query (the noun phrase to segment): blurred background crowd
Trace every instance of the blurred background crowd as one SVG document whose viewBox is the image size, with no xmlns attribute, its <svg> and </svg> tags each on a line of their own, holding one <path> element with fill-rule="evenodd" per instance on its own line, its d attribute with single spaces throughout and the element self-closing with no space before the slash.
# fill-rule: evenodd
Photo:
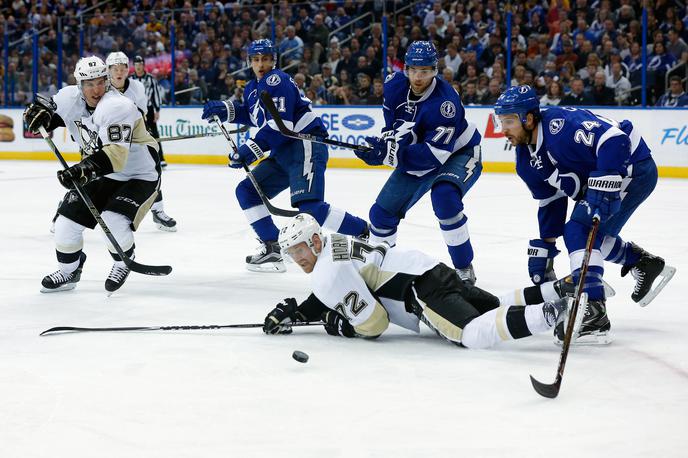
<svg viewBox="0 0 688 458">
<path fill-rule="evenodd" d="M 452 84 L 467 105 L 491 105 L 508 85 L 527 84 L 536 88 L 544 105 L 640 105 L 687 106 L 688 32 L 688 10 L 685 0 L 651 0 L 644 3 L 638 0 L 531 0 L 507 2 L 494 0 L 428 1 L 351 0 L 299 2 L 257 0 L 240 2 L 164 0 L 6 0 L 0 8 L 0 36 L 4 36 L 3 57 L 0 61 L 0 105 L 23 105 L 32 99 L 36 78 L 38 92 L 52 96 L 63 85 L 74 84 L 72 73 L 80 55 L 96 54 L 104 58 L 110 51 L 124 51 L 131 60 L 141 55 L 147 71 L 159 81 L 164 104 L 201 104 L 208 99 L 241 99 L 244 83 L 253 76 L 246 64 L 246 47 L 251 40 L 271 37 L 279 48 L 279 67 L 290 73 L 304 94 L 317 105 L 381 105 L 385 75 L 402 69 L 406 47 L 414 40 L 432 40 L 440 55 L 438 75 Z M 647 30 L 645 46 L 643 50 L 643 30 Z"/>
</svg>

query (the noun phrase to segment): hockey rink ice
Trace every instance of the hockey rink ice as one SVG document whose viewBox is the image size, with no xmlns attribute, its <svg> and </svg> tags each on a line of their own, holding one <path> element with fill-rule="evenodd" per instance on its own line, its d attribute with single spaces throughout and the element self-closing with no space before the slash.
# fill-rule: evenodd
<svg viewBox="0 0 688 458">
<path fill-rule="evenodd" d="M 570 353 L 559 398 L 543 399 L 531 388 L 529 373 L 545 383 L 553 382 L 560 352 L 549 334 L 501 344 L 491 350 L 468 350 L 449 344 L 421 325 L 420 336 L 393 326 L 377 341 L 329 337 L 321 327 L 294 328 L 292 336 L 265 336 L 260 329 L 69 334 L 38 337 L 41 331 L 56 326 L 101 327 L 261 323 L 268 312 L 285 297 L 306 298 L 309 278 L 291 263 L 286 274 L 258 274 L 245 271 L 244 259 L 257 245 L 234 197 L 234 187 L 245 175 L 227 167 L 171 164 L 162 176 L 166 212 L 178 221 L 178 233 L 159 232 L 148 215 L 136 234 L 137 262 L 170 265 L 175 269 L 167 278 L 131 274 L 123 288 L 108 298 L 103 285 L 112 264 L 99 229 L 85 232 L 85 251 L 88 256 L 80 283 L 73 292 L 40 294 L 41 277 L 57 269 L 49 222 L 64 191 L 55 177 L 58 162 L 0 162 L 0 172 L 0 456 L 8 458 L 51 457 L 413 457 L 685 457 L 688 446 L 688 307 L 685 296 L 688 261 L 687 216 L 688 180 L 663 179 L 620 234 L 677 267 L 677 274 L 655 301 L 643 309 L 629 299 L 634 280 L 620 277 L 620 267 L 608 264 L 605 278 L 618 292 L 607 304 L 615 342 L 606 347 L 573 347 Z M 537 236 L 537 204 L 515 175 L 484 174 L 467 196 L 465 209 L 476 254 L 474 263 L 479 286 L 496 294 L 529 285 L 526 252 L 528 240 Z M 326 200 L 365 218 L 389 170 L 328 170 Z M 427 195 L 400 225 L 398 246 L 420 249 L 450 262 Z M 559 276 L 569 271 L 566 253 L 555 258 Z M 305 365 L 291 358 L 294 349 L 306 352 L 311 358 Z M 285 192 L 272 202 L 287 208 Z"/>
</svg>

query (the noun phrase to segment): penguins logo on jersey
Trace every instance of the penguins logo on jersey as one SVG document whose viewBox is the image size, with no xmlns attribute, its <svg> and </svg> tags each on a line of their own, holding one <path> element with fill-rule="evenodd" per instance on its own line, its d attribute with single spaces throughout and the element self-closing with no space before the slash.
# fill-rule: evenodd
<svg viewBox="0 0 688 458">
<path fill-rule="evenodd" d="M 562 118 L 555 118 L 550 121 L 549 126 L 549 130 L 552 135 L 555 135 L 561 131 L 566 121 Z"/>
<path fill-rule="evenodd" d="M 281 81 L 280 77 L 276 74 L 272 74 L 267 78 L 266 83 L 269 86 L 277 86 Z"/>
<path fill-rule="evenodd" d="M 456 113 L 456 108 L 454 104 L 450 101 L 446 101 L 441 105 L 440 110 L 441 114 L 446 118 L 450 119 L 455 117 Z"/>
<path fill-rule="evenodd" d="M 75 124 L 78 128 L 81 139 L 83 155 L 86 157 L 90 156 L 102 146 L 102 143 L 99 138 L 97 132 L 90 131 L 81 121 L 75 120 Z"/>
</svg>

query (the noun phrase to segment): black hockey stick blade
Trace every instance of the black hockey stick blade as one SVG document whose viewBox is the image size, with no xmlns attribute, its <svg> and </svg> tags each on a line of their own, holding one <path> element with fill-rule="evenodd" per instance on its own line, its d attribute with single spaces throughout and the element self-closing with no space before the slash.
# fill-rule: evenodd
<svg viewBox="0 0 688 458">
<path fill-rule="evenodd" d="M 246 163 L 241 163 L 248 177 L 263 203 L 270 213 L 277 216 L 290 217 L 295 216 L 301 212 L 294 210 L 281 209 L 273 205 L 265 194 Z M 213 119 L 229 143 L 234 153 L 237 151 L 236 145 L 230 135 L 231 132 L 226 129 L 216 114 Z"/>
<path fill-rule="evenodd" d="M 246 164 L 243 164 L 243 167 L 249 179 L 257 192 L 263 203 L 271 214 L 278 216 L 289 217 L 295 216 L 300 213 L 298 210 L 292 210 L 282 209 L 274 206 L 263 192 L 250 169 Z"/>
<path fill-rule="evenodd" d="M 209 330 L 226 329 L 230 328 L 235 329 L 258 328 L 262 328 L 265 323 L 246 323 L 244 324 L 216 325 L 182 325 L 160 326 L 151 326 L 147 327 L 143 326 L 133 327 L 114 327 L 98 328 L 78 327 L 64 326 L 49 328 L 38 335 L 43 336 L 51 334 L 85 332 L 112 332 L 135 331 L 174 331 L 197 330 Z M 301 322 L 291 323 L 291 327 L 315 326 L 325 324 L 318 320 L 317 322 Z"/>
<path fill-rule="evenodd" d="M 544 397 L 549 398 L 556 398 L 560 390 L 561 384 L 561 378 L 557 377 L 557 379 L 554 383 L 550 384 L 546 384 L 536 380 L 531 374 L 530 379 L 533 387 L 537 393 Z"/>
<path fill-rule="evenodd" d="M 129 258 L 123 258 L 123 262 L 133 271 L 141 274 L 153 276 L 165 276 L 170 274 L 172 270 L 172 266 L 164 265 L 157 266 L 140 264 L 133 260 Z"/>
<path fill-rule="evenodd" d="M 372 151 L 371 147 L 363 145 L 352 144 L 331 139 L 323 136 L 307 134 L 295 132 L 287 127 L 282 118 L 270 95 L 266 90 L 261 93 L 261 100 L 275 122 L 281 134 L 287 137 L 297 139 L 334 146 L 367 152 Z"/>
</svg>

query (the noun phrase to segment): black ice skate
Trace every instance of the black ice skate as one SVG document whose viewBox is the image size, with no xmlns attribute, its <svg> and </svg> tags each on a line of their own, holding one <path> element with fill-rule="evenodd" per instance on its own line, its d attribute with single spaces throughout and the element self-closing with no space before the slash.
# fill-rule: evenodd
<svg viewBox="0 0 688 458">
<path fill-rule="evenodd" d="M 79 282 L 82 271 L 82 269 L 86 259 L 86 255 L 82 252 L 79 260 L 79 264 L 76 270 L 66 275 L 61 269 L 44 277 L 41 282 L 42 286 L 41 291 L 43 293 L 48 293 L 72 290 L 76 287 L 76 283 Z"/>
<path fill-rule="evenodd" d="M 663 258 L 652 255 L 637 245 L 631 242 L 632 250 L 640 255 L 640 259 L 634 265 L 624 265 L 621 270 L 621 276 L 624 277 L 630 272 L 636 281 L 631 297 L 633 301 L 644 307 L 650 303 L 668 283 L 676 272 L 676 268 L 671 266 L 667 266 Z M 659 276 L 661 281 L 652 289 L 653 284 Z"/>
<path fill-rule="evenodd" d="M 153 220 L 156 226 L 160 230 L 170 232 L 177 232 L 177 222 L 162 210 L 151 210 Z"/>
<path fill-rule="evenodd" d="M 606 305 L 604 300 L 587 301 L 586 308 L 581 307 L 578 312 L 582 317 L 582 321 L 578 332 L 574 332 L 574 338 L 571 343 L 573 345 L 605 345 L 612 342 L 610 331 L 611 325 L 606 312 Z M 555 327 L 555 343 L 561 345 L 563 338 L 563 332 L 558 332 Z"/>
<path fill-rule="evenodd" d="M 571 297 L 575 296 L 575 288 L 576 286 L 573 282 L 573 278 L 571 274 L 561 279 L 555 281 L 553 285 L 555 291 L 560 298 L 567 296 Z M 605 296 L 607 298 L 614 297 L 616 293 L 615 291 L 606 281 L 602 280 Z"/>
<path fill-rule="evenodd" d="M 261 246 L 257 250 L 255 254 L 246 257 L 246 266 L 249 271 L 271 273 L 278 273 L 285 272 L 286 269 L 283 262 L 280 246 L 277 241 L 261 242 Z"/>
<path fill-rule="evenodd" d="M 563 341 L 572 307 L 573 307 L 575 300 L 572 296 L 567 296 L 554 301 L 548 301 L 543 304 L 543 314 L 547 323 L 554 328 L 555 338 L 556 341 Z M 576 314 L 576 320 L 574 324 L 573 335 L 576 336 L 580 329 L 587 303 L 587 293 L 583 293 L 580 301 L 578 305 L 578 310 Z"/>
<path fill-rule="evenodd" d="M 105 287 L 108 296 L 111 296 L 113 292 L 117 291 L 124 283 L 130 272 L 130 270 L 122 261 L 118 261 L 114 263 L 112 268 L 105 282 Z"/>
<path fill-rule="evenodd" d="M 474 286 L 477 280 L 472 264 L 469 264 L 466 268 L 456 269 L 456 271 L 459 276 L 464 283 L 469 285 Z"/>
</svg>

